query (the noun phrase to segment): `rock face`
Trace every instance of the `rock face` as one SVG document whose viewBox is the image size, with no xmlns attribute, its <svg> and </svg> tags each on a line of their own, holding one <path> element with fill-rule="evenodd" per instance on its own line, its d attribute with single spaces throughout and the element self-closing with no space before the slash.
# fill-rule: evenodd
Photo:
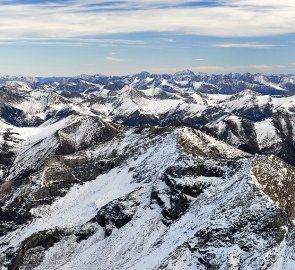
<svg viewBox="0 0 295 270">
<path fill-rule="evenodd" d="M 295 177 L 295 168 L 286 164 L 281 160 L 274 156 L 270 156 L 269 158 L 256 161 L 256 162 L 252 169 L 252 176 L 261 186 L 262 191 L 272 199 L 280 208 L 284 209 L 290 219 L 294 221 L 295 213 L 295 204 L 294 206 L 295 198 L 295 185 L 294 181 Z"/>
<path fill-rule="evenodd" d="M 294 218 L 295 212 L 294 125 L 295 101 L 292 95 L 292 78 L 254 76 L 250 74 L 238 75 L 210 76 L 184 71 L 173 75 L 154 75 L 143 73 L 129 77 L 93 77 L 77 78 L 29 83 L 3 83 L 3 90 L 0 94 L 0 108 L 4 104 L 22 111 L 22 118 L 0 113 L 0 264 L 2 269 L 127 269 L 293 269 L 295 264 L 295 239 Z M 217 95 L 214 91 L 230 93 L 236 93 L 231 95 Z M 243 91 L 246 86 L 252 89 Z"/>
</svg>

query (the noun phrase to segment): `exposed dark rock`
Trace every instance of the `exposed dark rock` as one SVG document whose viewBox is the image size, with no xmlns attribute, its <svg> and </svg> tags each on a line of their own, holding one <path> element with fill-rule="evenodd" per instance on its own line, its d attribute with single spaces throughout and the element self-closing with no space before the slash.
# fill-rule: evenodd
<svg viewBox="0 0 295 270">
<path fill-rule="evenodd" d="M 261 185 L 261 189 L 281 208 L 285 211 L 290 219 L 294 221 L 295 215 L 295 185 L 294 181 L 295 177 L 295 168 L 287 164 L 275 156 L 268 157 L 270 158 L 257 160 L 252 170 L 252 174 L 255 180 Z"/>
<path fill-rule="evenodd" d="M 111 235 L 114 228 L 118 229 L 122 227 L 128 223 L 133 217 L 137 208 L 137 204 L 136 200 L 133 196 L 133 194 L 129 194 L 124 198 L 119 199 L 111 202 L 100 209 L 95 217 L 90 222 L 96 222 L 105 229 L 105 238 Z"/>
<path fill-rule="evenodd" d="M 11 249 L 7 250 L 6 255 L 6 261 L 5 266 L 10 270 L 18 270 L 23 264 L 25 259 L 26 266 L 25 269 L 29 266 L 27 262 L 28 258 L 32 255 L 38 259 L 31 262 L 37 266 L 41 262 L 44 255 L 44 251 L 48 249 L 61 240 L 62 237 L 66 235 L 64 231 L 56 229 L 52 231 L 42 231 L 34 234 L 29 237 L 22 242 L 19 248 L 15 251 Z"/>
</svg>

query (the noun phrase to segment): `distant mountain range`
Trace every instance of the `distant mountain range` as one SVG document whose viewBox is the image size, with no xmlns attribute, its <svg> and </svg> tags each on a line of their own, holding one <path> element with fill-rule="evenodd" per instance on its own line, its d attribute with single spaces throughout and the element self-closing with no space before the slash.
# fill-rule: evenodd
<svg viewBox="0 0 295 270">
<path fill-rule="evenodd" d="M 212 94 L 232 94 L 249 89 L 264 94 L 270 94 L 279 95 L 283 92 L 295 93 L 295 75 L 267 75 L 244 73 L 246 74 L 233 73 L 222 75 L 212 75 L 201 73 L 195 73 L 189 70 L 185 70 L 175 73 L 174 75 L 168 74 L 163 74 L 159 75 L 146 72 L 128 76 L 124 76 L 84 75 L 73 77 L 52 77 L 48 78 L 18 77 L 5 76 L 0 78 L 0 83 L 5 85 L 14 82 L 21 82 L 26 84 L 33 89 L 46 89 L 59 90 L 76 91 L 81 92 L 87 90 L 105 88 L 111 90 L 120 90 L 124 85 L 129 85 L 139 90 L 145 90 L 153 88 L 159 88 L 167 92 L 178 92 L 189 91 Z"/>
</svg>

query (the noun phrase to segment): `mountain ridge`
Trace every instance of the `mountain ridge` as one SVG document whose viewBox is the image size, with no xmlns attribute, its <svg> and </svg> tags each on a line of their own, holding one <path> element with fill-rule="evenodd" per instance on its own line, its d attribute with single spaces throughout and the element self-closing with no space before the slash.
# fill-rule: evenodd
<svg viewBox="0 0 295 270">
<path fill-rule="evenodd" d="M 295 96 L 274 79 L 259 78 L 256 84 L 254 75 L 243 75 L 248 81 L 244 90 L 237 89 L 238 81 L 230 81 L 225 88 L 219 77 L 207 78 L 203 86 L 195 80 L 198 75 L 190 72 L 179 72 L 174 79 L 166 74 L 158 78 L 146 73 L 128 77 L 71 78 L 47 82 L 17 81 L 2 84 L 0 94 L 0 262 L 2 269 L 91 269 L 258 269 L 292 269 L 295 263 L 294 205 L 295 115 Z M 281 80 L 292 84 L 291 78 Z M 227 89 L 227 95 L 219 90 Z"/>
</svg>

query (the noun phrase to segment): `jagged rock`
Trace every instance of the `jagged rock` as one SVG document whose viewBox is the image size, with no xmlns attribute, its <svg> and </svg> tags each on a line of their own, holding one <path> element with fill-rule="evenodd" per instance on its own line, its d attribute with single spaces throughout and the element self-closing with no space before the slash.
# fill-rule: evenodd
<svg viewBox="0 0 295 270">
<path fill-rule="evenodd" d="M 270 156 L 269 158 L 257 160 L 255 164 L 252 169 L 252 176 L 254 180 L 258 182 L 261 187 L 262 191 L 268 196 L 281 208 L 287 213 L 290 220 L 294 220 L 295 214 L 295 185 L 294 181 L 295 177 L 295 168 L 287 164 L 278 158 L 274 156 Z"/>
<path fill-rule="evenodd" d="M 60 230 L 56 229 L 53 231 L 44 231 L 36 233 L 32 235 L 28 238 L 23 241 L 20 246 L 16 251 L 9 249 L 6 254 L 6 261 L 4 265 L 8 270 L 25 269 L 29 267 L 34 268 L 39 265 L 42 260 L 44 256 L 44 251 L 52 246 L 62 238 L 64 234 L 64 232 Z M 36 259 L 31 261 L 32 257 Z"/>
<path fill-rule="evenodd" d="M 136 199 L 131 194 L 119 200 L 113 201 L 100 209 L 96 216 L 90 222 L 96 222 L 105 229 L 105 238 L 111 235 L 114 228 L 119 229 L 128 223 L 133 217 L 136 211 L 137 204 Z"/>
</svg>

